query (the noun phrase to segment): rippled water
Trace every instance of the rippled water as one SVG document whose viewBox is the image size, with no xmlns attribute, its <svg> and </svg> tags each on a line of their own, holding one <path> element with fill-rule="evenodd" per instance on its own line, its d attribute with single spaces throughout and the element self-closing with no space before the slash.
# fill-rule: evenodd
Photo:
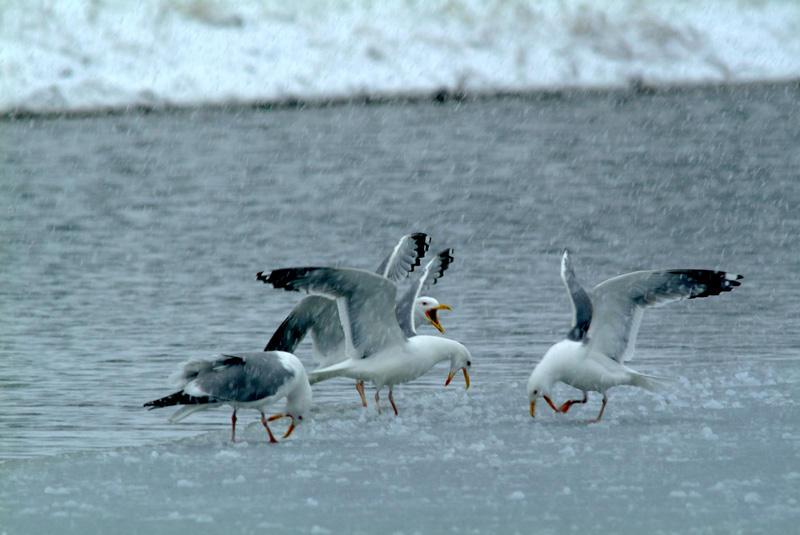
<svg viewBox="0 0 800 535">
<path fill-rule="evenodd" d="M 485 408 L 490 419 L 513 409 L 525 417 L 524 381 L 537 359 L 566 332 L 570 310 L 559 276 L 559 256 L 565 247 L 572 249 L 578 277 L 589 287 L 622 272 L 645 268 L 689 267 L 722 269 L 745 274 L 745 284 L 729 295 L 671 305 L 645 314 L 633 368 L 674 377 L 701 369 L 708 387 L 727 381 L 759 369 L 757 384 L 774 384 L 779 376 L 796 384 L 800 315 L 800 95 L 794 86 L 747 86 L 638 93 L 579 93 L 479 101 L 285 109 L 205 109 L 159 114 L 2 122 L 0 277 L 0 457 L 7 460 L 170 443 L 212 431 L 227 437 L 229 421 L 227 411 L 207 411 L 175 426 L 165 423 L 166 412 L 143 411 L 141 403 L 170 392 L 168 377 L 182 361 L 227 351 L 260 349 L 300 295 L 272 290 L 254 280 L 259 270 L 298 265 L 343 265 L 373 269 L 402 234 L 421 230 L 433 236 L 432 250 L 454 247 L 456 260 L 432 294 L 454 310 L 441 315 L 447 335 L 464 343 L 474 354 L 472 399 L 457 390 L 441 391 L 445 367 L 395 391 L 399 408 L 421 406 L 419 395 L 491 404 L 498 390 L 513 385 L 509 407 Z M 348 381 L 330 381 L 315 391 L 315 404 L 327 417 L 327 431 L 342 440 L 354 430 L 333 425 L 339 406 L 349 416 L 358 400 Z M 603 420 L 636 416 L 611 403 Z M 308 345 L 297 352 L 311 366 Z M 632 399 L 654 399 L 634 391 Z"/>
<path fill-rule="evenodd" d="M 260 349 L 298 296 L 270 290 L 254 280 L 259 270 L 292 265 L 329 264 L 374 268 L 401 234 L 423 230 L 433 237 L 432 249 L 454 247 L 457 260 L 434 293 L 455 309 L 443 318 L 448 335 L 464 342 L 478 356 L 474 379 L 496 381 L 524 377 L 533 361 L 563 333 L 570 315 L 558 274 L 558 257 L 564 246 L 574 250 L 577 272 L 588 287 L 611 276 L 639 268 L 690 266 L 731 270 L 746 274 L 746 286 L 729 297 L 669 307 L 647 315 L 639 343 L 638 362 L 709 359 L 794 358 L 798 355 L 800 196 L 800 113 L 796 91 L 789 87 L 746 87 L 734 89 L 685 90 L 647 95 L 620 93 L 459 103 L 276 110 L 201 110 L 171 114 L 5 122 L 3 172 L 2 352 L 3 456 L 18 457 L 166 440 L 197 431 L 164 423 L 138 407 L 170 386 L 165 379 L 181 361 L 225 350 Z"/>
</svg>

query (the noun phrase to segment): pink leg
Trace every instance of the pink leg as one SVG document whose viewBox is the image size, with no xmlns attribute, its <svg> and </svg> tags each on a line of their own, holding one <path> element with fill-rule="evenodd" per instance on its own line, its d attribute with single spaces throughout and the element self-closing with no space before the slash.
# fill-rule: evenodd
<svg viewBox="0 0 800 535">
<path fill-rule="evenodd" d="M 388 397 L 393 409 L 396 416 L 398 415 L 398 411 L 394 402 L 393 398 L 393 394 L 391 389 L 390 388 Z"/>
<path fill-rule="evenodd" d="M 266 419 L 264 414 L 262 412 L 261 415 L 261 421 L 263 425 L 268 433 L 270 439 L 270 443 L 276 443 L 278 442 L 274 437 L 269 427 Z"/>
<path fill-rule="evenodd" d="M 588 402 L 588 396 L 586 392 L 584 392 L 584 396 L 582 400 L 568 400 L 558 408 L 558 412 L 566 413 L 573 404 L 582 404 Z"/>
<path fill-rule="evenodd" d="M 364 391 L 364 382 L 362 381 L 357 381 L 356 384 L 356 388 L 361 398 L 363 407 L 367 407 L 367 404 Z"/>
<path fill-rule="evenodd" d="M 236 442 L 235 435 L 235 428 L 237 420 L 236 412 L 235 408 L 234 410 L 231 417 L 232 430 L 231 435 L 231 442 Z"/>
<path fill-rule="evenodd" d="M 554 411 L 558 412 L 559 409 L 555 407 L 554 403 L 552 401 L 549 396 L 545 395 L 542 396 L 548 404 Z"/>
<path fill-rule="evenodd" d="M 379 415 L 381 414 L 381 410 L 379 402 L 379 393 L 376 389 L 375 398 L 375 399 L 377 410 Z"/>
<path fill-rule="evenodd" d="M 600 412 L 596 418 L 588 421 L 591 423 L 595 423 L 599 422 L 602 416 L 606 406 L 607 402 L 607 397 L 604 393 L 603 396 L 603 401 L 602 406 Z"/>
</svg>

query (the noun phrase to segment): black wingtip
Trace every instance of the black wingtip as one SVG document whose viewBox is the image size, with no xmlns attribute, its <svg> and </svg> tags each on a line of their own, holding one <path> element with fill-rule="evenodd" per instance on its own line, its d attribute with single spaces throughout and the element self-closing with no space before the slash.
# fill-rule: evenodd
<svg viewBox="0 0 800 535">
<path fill-rule="evenodd" d="M 217 402 L 206 396 L 202 397 L 195 397 L 187 394 L 182 391 L 179 391 L 168 396 L 145 403 L 143 406 L 148 408 L 148 410 L 177 405 L 205 404 L 212 403 Z"/>
<path fill-rule="evenodd" d="M 415 246 L 416 258 L 410 269 L 409 273 L 414 271 L 414 269 L 420 265 L 423 257 L 424 257 L 430 246 L 431 239 L 426 233 L 413 233 L 409 236 L 414 240 Z"/>
<path fill-rule="evenodd" d="M 454 249 L 449 248 L 437 253 L 441 260 L 441 264 L 439 272 L 439 276 L 441 277 L 445 271 L 449 268 L 450 264 L 454 262 Z M 434 281 L 434 285 L 435 283 L 438 281 Z"/>
<path fill-rule="evenodd" d="M 257 275 L 257 279 L 278 289 L 284 289 L 288 291 L 296 291 L 294 282 L 304 278 L 308 274 L 322 268 L 316 267 L 302 267 L 298 268 L 285 268 L 274 270 L 268 273 L 261 272 Z"/>
<path fill-rule="evenodd" d="M 705 285 L 705 289 L 701 292 L 691 296 L 690 299 L 708 297 L 731 291 L 742 284 L 740 281 L 744 278 L 741 274 L 728 273 L 723 271 L 701 270 L 676 270 L 689 278 L 689 280 Z"/>
<path fill-rule="evenodd" d="M 739 274 L 735 274 L 724 272 L 715 272 L 715 275 L 719 276 L 721 291 L 731 291 L 735 287 L 741 286 L 741 281 L 744 277 Z"/>
<path fill-rule="evenodd" d="M 740 274 L 733 274 L 724 272 L 720 272 L 723 278 L 722 284 L 725 288 L 721 291 L 731 291 L 735 287 L 739 287 L 742 283 L 738 281 L 740 281 L 745 277 Z"/>
<path fill-rule="evenodd" d="M 276 288 L 285 288 L 287 283 L 290 282 L 289 272 L 292 271 L 292 268 L 287 268 L 285 269 L 280 269 L 267 272 L 259 272 L 256 277 L 256 279 L 266 284 L 269 284 Z"/>
</svg>

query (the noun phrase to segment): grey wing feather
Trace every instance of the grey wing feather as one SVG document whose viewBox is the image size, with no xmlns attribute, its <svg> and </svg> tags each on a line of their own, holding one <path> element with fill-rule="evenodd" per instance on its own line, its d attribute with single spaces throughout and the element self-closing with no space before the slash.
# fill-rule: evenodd
<svg viewBox="0 0 800 535">
<path fill-rule="evenodd" d="M 397 320 L 406 337 L 411 337 L 416 336 L 415 314 L 415 304 L 418 297 L 429 288 L 436 283 L 442 276 L 454 259 L 453 254 L 453 249 L 447 249 L 438 253 L 435 258 L 428 262 L 424 269 L 401 298 L 397 302 L 395 308 L 395 312 Z"/>
<path fill-rule="evenodd" d="M 396 284 L 377 274 L 357 269 L 306 267 L 274 270 L 268 274 L 259 273 L 258 278 L 268 284 L 291 291 L 302 291 L 315 295 L 336 299 L 341 322 L 345 335 L 348 356 L 352 358 L 366 357 L 387 345 L 401 342 L 406 339 L 397 322 L 394 311 L 396 291 Z"/>
<path fill-rule="evenodd" d="M 340 320 L 338 309 L 335 301 L 325 297 L 312 295 L 303 299 L 292 311 L 273 335 L 264 351 L 284 351 L 293 353 L 307 334 L 311 333 L 312 345 L 312 353 L 315 360 L 321 362 L 334 355 L 344 354 L 345 339 Z"/>
<path fill-rule="evenodd" d="M 332 357 L 344 356 L 346 341 L 336 301 L 324 297 L 310 296 L 320 301 L 315 322 L 311 329 L 312 345 L 312 356 L 318 363 L 323 363 Z"/>
<path fill-rule="evenodd" d="M 322 297 L 312 296 L 308 296 L 298 303 L 274 333 L 263 351 L 284 351 L 293 353 L 308 332 L 313 327 L 317 315 L 318 307 L 326 302 L 331 301 Z"/>
<path fill-rule="evenodd" d="M 648 307 L 659 306 L 675 301 L 711 296 L 730 291 L 740 284 L 741 275 L 729 274 L 721 271 L 678 269 L 659 271 L 639 271 L 610 279 L 598 285 L 594 290 L 593 300 L 594 308 L 594 316 L 587 335 L 591 350 L 600 352 L 621 363 L 625 362 L 633 353 L 636 337 L 644 310 Z"/>
<path fill-rule="evenodd" d="M 562 258 L 561 269 L 561 277 L 569 295 L 572 312 L 572 323 L 567 338 L 573 341 L 579 341 L 583 340 L 591 324 L 593 309 L 591 299 L 588 294 L 576 278 L 569 253 L 565 251 Z"/>
<path fill-rule="evenodd" d="M 264 350 L 269 351 L 279 350 L 293 353 L 308 333 L 312 336 L 313 348 L 312 352 L 316 361 L 321 362 L 330 357 L 343 353 L 345 341 L 337 306 L 334 301 L 321 296 L 309 296 L 301 301 L 290 313 L 272 335 Z M 378 274 L 397 282 L 409 274 L 419 263 L 429 246 L 430 239 L 425 233 L 414 233 L 403 237 L 388 256 L 383 261 L 378 269 Z"/>
<path fill-rule="evenodd" d="M 420 265 L 421 259 L 429 247 L 430 239 L 425 233 L 416 233 L 403 236 L 393 250 L 382 262 L 376 271 L 380 275 L 396 283 L 400 281 Z"/>
<path fill-rule="evenodd" d="M 234 355 L 222 355 L 228 364 L 218 367 L 211 373 L 199 376 L 194 382 L 194 387 L 210 397 L 220 401 L 250 402 L 259 400 L 276 394 L 279 388 L 294 377 L 295 371 L 286 367 L 274 352 L 260 352 Z"/>
<path fill-rule="evenodd" d="M 222 355 L 213 359 L 199 359 L 190 361 L 184 364 L 180 371 L 170 377 L 171 381 L 180 385 L 181 388 L 185 387 L 188 383 L 202 376 L 207 375 L 229 366 L 241 364 L 241 358 L 229 355 Z"/>
</svg>

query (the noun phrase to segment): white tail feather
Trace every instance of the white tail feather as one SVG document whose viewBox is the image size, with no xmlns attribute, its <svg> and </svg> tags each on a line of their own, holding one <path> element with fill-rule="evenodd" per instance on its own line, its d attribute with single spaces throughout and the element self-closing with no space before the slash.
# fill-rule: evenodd
<svg viewBox="0 0 800 535">
<path fill-rule="evenodd" d="M 168 419 L 169 422 L 172 423 L 178 422 L 195 412 L 206 409 L 212 406 L 217 406 L 216 402 L 211 404 L 207 404 L 185 405 L 173 413 Z"/>
<path fill-rule="evenodd" d="M 666 388 L 668 383 L 674 382 L 674 379 L 670 378 L 649 375 L 638 373 L 634 373 L 632 385 L 655 392 L 660 391 Z"/>
<path fill-rule="evenodd" d="M 318 368 L 308 373 L 308 379 L 310 384 L 312 385 L 318 382 L 343 375 L 343 371 L 351 365 L 350 359 L 330 366 Z"/>
</svg>

